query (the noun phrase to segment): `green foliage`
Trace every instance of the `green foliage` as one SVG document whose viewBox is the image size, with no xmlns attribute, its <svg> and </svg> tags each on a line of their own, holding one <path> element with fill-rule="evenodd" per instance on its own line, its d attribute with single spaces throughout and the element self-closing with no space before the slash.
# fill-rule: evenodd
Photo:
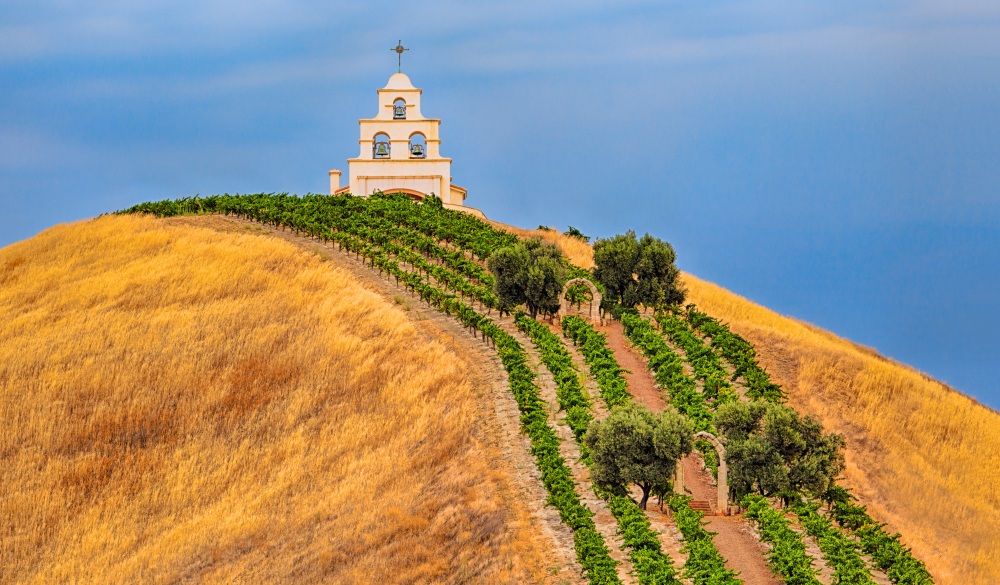
<svg viewBox="0 0 1000 585">
<path fill-rule="evenodd" d="M 679 271 L 675 265 L 676 255 L 670 244 L 646 234 L 637 240 L 635 232 L 630 230 L 626 234 L 598 240 L 594 245 L 594 277 L 601 282 L 606 292 L 607 301 L 612 305 L 619 305 L 630 308 L 640 304 L 652 307 L 665 307 L 683 302 L 685 293 L 679 281 Z"/>
<path fill-rule="evenodd" d="M 631 498 L 618 494 L 608 494 L 607 498 L 610 510 L 618 522 L 618 531 L 633 563 L 635 575 L 640 584 L 661 585 L 671 585 L 679 582 L 670 558 L 663 554 L 657 534 L 652 530 L 645 514 Z M 606 337 L 597 331 L 585 320 L 578 316 L 565 316 L 562 321 L 563 334 L 571 339 L 579 349 L 590 369 L 591 376 L 597 381 L 601 395 L 609 408 L 631 403 L 631 396 L 628 392 L 626 382 L 622 375 L 623 370 L 606 344 Z"/>
<path fill-rule="evenodd" d="M 735 371 L 732 380 L 742 376 L 746 382 L 748 387 L 747 396 L 751 398 L 779 402 L 785 398 L 780 386 L 772 382 L 764 369 L 760 367 L 756 359 L 756 352 L 752 345 L 740 336 L 733 333 L 723 324 L 706 314 L 699 311 L 692 304 L 687 306 L 687 317 L 692 327 L 712 339 L 711 346 L 719 351 L 725 359 L 733 365 Z"/>
<path fill-rule="evenodd" d="M 726 459 L 729 466 L 730 489 L 737 499 L 754 492 L 767 496 L 789 491 L 821 494 L 829 487 L 843 467 L 843 438 L 835 434 L 824 434 L 820 423 L 812 417 L 802 417 L 792 409 L 778 404 L 761 401 L 746 403 L 731 403 L 720 406 L 716 413 L 716 427 L 726 438 Z"/>
<path fill-rule="evenodd" d="M 702 393 L 697 390 L 695 381 L 684 373 L 683 360 L 672 350 L 667 345 L 648 320 L 641 318 L 633 309 L 618 310 L 618 315 L 624 327 L 625 333 L 634 346 L 643 352 L 659 386 L 667 390 L 670 397 L 670 403 L 682 414 L 690 419 L 695 431 L 714 431 L 713 415 L 707 406 Z"/>
<path fill-rule="evenodd" d="M 622 536 L 624 546 L 629 549 L 629 556 L 633 563 L 635 575 L 641 585 L 670 585 L 679 584 L 671 559 L 663 553 L 657 533 L 653 531 L 646 515 L 631 498 L 620 495 L 613 495 L 608 498 L 609 509 L 618 522 L 618 534 Z"/>
<path fill-rule="evenodd" d="M 579 373 L 573 363 L 571 355 L 567 352 L 560 339 L 544 325 L 522 313 L 515 315 L 515 325 L 529 337 L 538 349 L 543 362 L 552 374 L 557 386 L 557 396 L 562 410 L 566 411 L 566 421 L 578 442 L 582 441 L 592 417 L 590 410 L 590 403 L 585 396 Z M 582 456 L 587 459 L 586 447 L 581 443 Z"/>
<path fill-rule="evenodd" d="M 612 409 L 606 418 L 591 425 L 585 439 L 593 460 L 591 477 L 595 484 L 614 493 L 622 493 L 628 484 L 636 484 L 643 492 L 640 508 L 645 509 L 649 495 L 654 488 L 666 489 L 672 479 L 678 459 L 691 451 L 693 432 L 687 420 L 674 410 L 668 409 L 656 414 L 634 403 Z"/>
<path fill-rule="evenodd" d="M 876 566 L 885 571 L 892 582 L 901 585 L 931 585 L 933 581 L 923 562 L 913 557 L 911 551 L 901 543 L 901 534 L 888 534 L 884 529 L 884 524 L 877 523 L 868 515 L 865 507 L 856 505 L 853 496 L 833 502 L 832 516 L 840 526 L 852 529 L 859 538 L 862 551 L 871 556 Z"/>
<path fill-rule="evenodd" d="M 815 538 L 829 566 L 834 570 L 836 583 L 844 585 L 875 585 L 872 576 L 865 562 L 858 552 L 858 544 L 832 525 L 831 521 L 817 513 L 818 505 L 802 503 L 792 508 L 798 517 L 800 522 L 809 534 Z"/>
<path fill-rule="evenodd" d="M 590 242 L 590 237 L 585 235 L 578 229 L 572 226 L 569 226 L 567 231 L 563 233 L 564 235 L 577 238 L 585 242 Z"/>
<path fill-rule="evenodd" d="M 687 322 L 672 312 L 660 312 L 656 319 L 662 330 L 674 344 L 684 350 L 687 360 L 694 370 L 695 378 L 703 380 L 703 393 L 706 399 L 719 403 L 736 401 L 738 397 L 728 380 L 729 375 L 723 366 L 716 352 L 700 338 L 694 334 Z"/>
<path fill-rule="evenodd" d="M 562 321 L 563 334 L 571 339 L 579 349 L 590 369 L 591 376 L 596 380 L 603 399 L 609 407 L 624 405 L 631 401 L 631 396 L 628 392 L 626 380 L 621 374 L 626 371 L 620 367 L 612 351 L 607 347 L 605 336 L 597 331 L 584 319 L 576 315 L 564 317 Z"/>
<path fill-rule="evenodd" d="M 570 303 L 578 308 L 584 303 L 588 303 L 593 300 L 593 295 L 589 287 L 583 283 L 577 282 L 570 285 L 566 290 L 565 297 Z"/>
<path fill-rule="evenodd" d="M 487 261 L 487 265 L 494 278 L 494 292 L 498 299 L 502 310 L 509 311 L 514 307 L 522 304 L 526 305 L 533 319 L 540 313 L 553 315 L 558 311 L 560 303 L 559 296 L 567 279 L 567 270 L 565 262 L 558 248 L 537 238 L 519 241 L 511 246 L 497 250 Z"/>
<path fill-rule="evenodd" d="M 821 585 L 816 577 L 817 571 L 812 568 L 813 560 L 806 552 L 806 547 L 800 534 L 792 530 L 784 515 L 772 508 L 764 496 L 754 495 L 747 495 L 741 504 L 747 509 L 746 518 L 757 523 L 763 540 L 771 544 L 772 548 L 768 556 L 772 570 L 783 578 L 784 582 L 789 585 Z"/>
<path fill-rule="evenodd" d="M 685 544 L 681 550 L 689 555 L 685 565 L 684 577 L 691 579 L 695 585 L 738 585 L 742 584 L 736 573 L 725 568 L 724 560 L 711 539 L 715 534 L 704 530 L 703 513 L 692 509 L 688 504 L 690 498 L 674 494 L 667 503 L 675 515 L 676 523 L 684 538 Z"/>
</svg>

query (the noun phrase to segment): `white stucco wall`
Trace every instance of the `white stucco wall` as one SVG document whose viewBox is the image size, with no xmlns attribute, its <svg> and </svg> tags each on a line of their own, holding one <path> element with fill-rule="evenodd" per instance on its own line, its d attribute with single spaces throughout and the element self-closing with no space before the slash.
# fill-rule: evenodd
<svg viewBox="0 0 1000 585">
<path fill-rule="evenodd" d="M 439 119 L 424 118 L 420 109 L 421 90 L 414 87 L 405 74 L 397 73 L 391 76 L 386 86 L 378 91 L 378 110 L 374 118 L 359 120 L 359 155 L 349 160 L 348 185 L 352 195 L 365 196 L 379 190 L 387 192 L 398 188 L 424 195 L 433 193 L 442 198 L 443 202 L 461 206 L 464 201 L 464 190 L 451 188 L 451 159 L 440 156 Z M 389 136 L 390 157 L 375 160 L 372 149 L 375 136 L 381 132 Z M 409 149 L 410 137 L 419 132 L 425 139 L 425 158 L 413 158 Z M 393 119 L 394 101 L 404 99 L 406 106 L 406 119 Z M 335 191 L 333 174 L 331 176 L 331 194 Z"/>
</svg>

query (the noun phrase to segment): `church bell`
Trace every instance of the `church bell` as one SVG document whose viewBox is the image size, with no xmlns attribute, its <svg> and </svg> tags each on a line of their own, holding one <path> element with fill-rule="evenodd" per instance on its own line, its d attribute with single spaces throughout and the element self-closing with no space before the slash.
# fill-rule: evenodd
<svg viewBox="0 0 1000 585">
<path fill-rule="evenodd" d="M 406 119 L 406 109 L 404 105 L 398 105 L 394 107 L 394 114 L 393 119 Z"/>
<path fill-rule="evenodd" d="M 419 144 L 413 144 L 411 147 L 411 155 L 416 158 L 424 158 L 424 149 L 423 145 Z"/>
<path fill-rule="evenodd" d="M 389 148 L 387 142 L 379 142 L 375 144 L 374 155 L 376 158 L 389 157 Z"/>
</svg>

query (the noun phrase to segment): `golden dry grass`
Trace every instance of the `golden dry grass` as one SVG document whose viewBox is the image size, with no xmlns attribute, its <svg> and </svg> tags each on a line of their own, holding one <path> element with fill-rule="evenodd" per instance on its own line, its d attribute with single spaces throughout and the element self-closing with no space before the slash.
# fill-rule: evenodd
<svg viewBox="0 0 1000 585">
<path fill-rule="evenodd" d="M 334 582 L 339 583 L 533 582 L 546 580 L 544 549 L 551 547 L 511 495 L 512 484 L 494 446 L 485 444 L 483 396 L 462 359 L 348 274 L 275 238 L 186 227 L 148 218 L 109 217 L 57 227 L 0 252 L 0 583 Z"/>
<path fill-rule="evenodd" d="M 567 236 L 555 230 L 542 230 L 538 229 L 530 230 L 516 227 L 496 221 L 486 220 L 496 228 L 505 230 L 518 236 L 524 238 L 538 237 L 557 246 L 572 263 L 582 268 L 590 269 L 594 266 L 592 246 L 576 237 Z"/>
<path fill-rule="evenodd" d="M 1000 414 L 915 370 L 809 324 L 783 316 L 692 275 L 684 275 L 690 301 L 722 321 L 757 346 L 761 362 L 789 394 L 789 403 L 801 412 L 817 415 L 827 428 L 846 435 L 848 440 L 846 482 L 869 508 L 874 517 L 889 523 L 927 564 L 939 584 L 1000 584 Z"/>
</svg>

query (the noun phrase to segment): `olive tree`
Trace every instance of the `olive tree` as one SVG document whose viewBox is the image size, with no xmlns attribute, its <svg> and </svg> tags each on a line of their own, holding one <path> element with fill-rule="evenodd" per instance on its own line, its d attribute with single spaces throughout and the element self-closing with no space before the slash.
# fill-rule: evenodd
<svg viewBox="0 0 1000 585">
<path fill-rule="evenodd" d="M 592 460 L 591 477 L 596 485 L 617 493 L 623 493 L 629 484 L 636 484 L 642 491 L 640 508 L 645 509 L 651 491 L 665 491 L 675 472 L 677 461 L 684 455 L 691 452 L 693 431 L 689 422 L 675 410 L 669 408 L 656 415 L 642 406 L 631 404 L 627 406 L 614 408 L 606 418 L 591 424 L 585 437 L 585 442 L 590 451 Z"/>
<path fill-rule="evenodd" d="M 627 307 L 634 307 L 639 304 L 655 307 L 679 304 L 684 300 L 685 292 L 679 280 L 680 273 L 675 264 L 676 253 L 670 244 L 647 234 L 638 240 L 634 231 L 630 230 L 626 233 L 605 239 L 600 239 L 594 244 L 595 278 L 603 284 L 606 292 L 605 297 L 609 302 Z"/>
<path fill-rule="evenodd" d="M 844 462 L 843 454 L 844 440 L 840 435 L 824 433 L 818 420 L 809 416 L 803 417 L 794 410 L 783 405 L 761 401 L 737 402 L 719 405 L 716 415 L 716 427 L 726 438 L 726 460 L 729 466 L 729 482 L 735 499 L 754 492 L 767 496 L 804 492 L 818 497 L 826 491 L 843 468 Z"/>
<path fill-rule="evenodd" d="M 526 305 L 533 319 L 539 312 L 550 315 L 557 313 L 560 304 L 559 296 L 567 279 L 568 269 L 560 251 L 556 247 L 537 238 L 519 241 L 512 246 L 499 249 L 490 256 L 487 262 L 487 267 L 494 276 L 494 292 L 498 298 L 501 312 L 509 312 L 512 308 L 522 304 Z"/>
</svg>

